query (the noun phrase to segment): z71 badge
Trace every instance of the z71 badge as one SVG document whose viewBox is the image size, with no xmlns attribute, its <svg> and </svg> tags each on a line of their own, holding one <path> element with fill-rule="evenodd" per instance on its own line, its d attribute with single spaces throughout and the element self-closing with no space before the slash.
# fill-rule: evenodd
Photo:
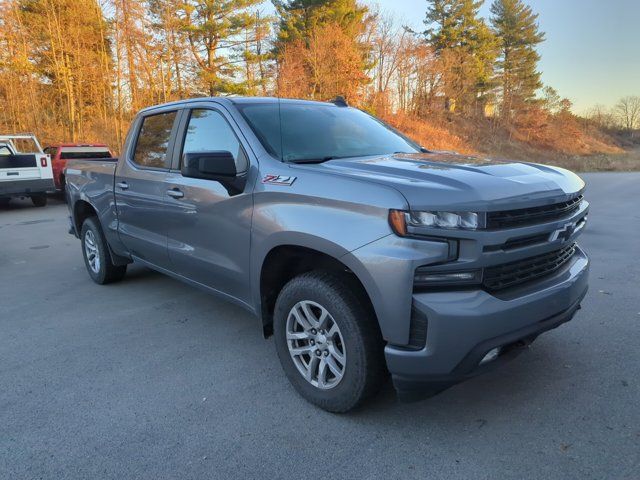
<svg viewBox="0 0 640 480">
<path fill-rule="evenodd" d="M 268 184 L 286 186 L 290 186 L 293 184 L 297 177 L 293 176 L 286 176 L 280 175 L 268 174 L 263 177 L 262 182 L 264 184 Z"/>
</svg>

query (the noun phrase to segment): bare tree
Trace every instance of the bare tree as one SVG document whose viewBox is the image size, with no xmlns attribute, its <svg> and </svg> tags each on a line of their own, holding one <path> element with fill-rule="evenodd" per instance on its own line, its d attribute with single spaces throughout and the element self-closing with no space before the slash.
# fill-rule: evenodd
<svg viewBox="0 0 640 480">
<path fill-rule="evenodd" d="M 617 124 L 617 120 L 615 115 L 611 108 L 608 108 L 600 104 L 598 104 L 588 111 L 586 115 L 587 120 L 597 127 L 607 130 L 611 130 L 616 128 Z"/>
<path fill-rule="evenodd" d="M 624 129 L 628 131 L 631 137 L 633 137 L 634 130 L 640 127 L 640 96 L 628 96 L 621 99 L 615 107 L 615 112 Z"/>
</svg>

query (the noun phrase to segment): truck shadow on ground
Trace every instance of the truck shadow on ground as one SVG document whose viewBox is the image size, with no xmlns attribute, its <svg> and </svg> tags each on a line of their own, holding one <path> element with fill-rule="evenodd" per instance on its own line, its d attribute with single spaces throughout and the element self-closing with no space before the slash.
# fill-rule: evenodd
<svg viewBox="0 0 640 480">
<path fill-rule="evenodd" d="M 33 210 L 36 212 L 41 212 L 47 215 L 47 207 L 58 205 L 63 205 L 66 203 L 63 198 L 56 194 L 48 195 L 48 202 L 46 207 L 35 207 L 29 198 L 12 198 L 9 203 L 0 203 L 0 212 L 22 210 Z"/>
<path fill-rule="evenodd" d="M 565 363 L 579 362 L 555 339 L 553 331 L 543 336 L 516 358 L 490 372 L 454 386 L 438 395 L 414 403 L 399 403 L 390 379 L 386 380 L 380 392 L 361 407 L 347 414 L 335 416 L 310 405 L 295 392 L 281 370 L 272 339 L 263 340 L 258 319 L 237 306 L 143 266 L 134 264 L 130 266 L 124 281 L 112 286 L 135 290 L 139 288 L 166 289 L 173 292 L 173 297 L 153 307 L 155 311 L 175 312 L 176 322 L 183 322 L 186 317 L 195 318 L 198 325 L 196 334 L 204 336 L 214 349 L 250 348 L 264 362 L 261 366 L 274 376 L 275 388 L 283 388 L 283 398 L 300 415 L 308 414 L 333 417 L 341 421 L 358 423 L 365 422 L 384 426 L 393 422 L 396 428 L 400 417 L 407 428 L 444 428 L 459 421 L 467 428 L 483 428 L 488 421 L 507 421 L 509 415 L 519 417 L 519 423 L 525 422 L 532 404 L 544 405 L 557 400 L 558 392 L 552 392 L 562 383 L 565 394 L 573 388 L 567 382 L 568 373 Z M 240 330 L 246 345 L 231 345 L 220 338 L 234 338 Z M 243 379 L 237 379 L 249 389 L 255 384 L 255 378 L 250 374 Z"/>
</svg>

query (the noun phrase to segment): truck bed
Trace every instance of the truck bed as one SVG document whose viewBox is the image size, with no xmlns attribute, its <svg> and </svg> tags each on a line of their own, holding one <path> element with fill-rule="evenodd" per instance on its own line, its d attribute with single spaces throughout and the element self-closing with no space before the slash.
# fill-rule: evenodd
<svg viewBox="0 0 640 480">
<path fill-rule="evenodd" d="M 109 211 L 108 207 L 109 203 L 113 201 L 114 193 L 113 194 L 114 185 L 115 171 L 118 158 L 113 158 L 102 161 L 90 160 L 72 160 L 68 161 L 65 171 L 65 176 L 67 180 L 67 198 L 74 202 L 79 199 L 79 193 L 81 190 L 85 197 L 93 200 L 97 206 L 101 207 L 101 211 Z"/>
</svg>

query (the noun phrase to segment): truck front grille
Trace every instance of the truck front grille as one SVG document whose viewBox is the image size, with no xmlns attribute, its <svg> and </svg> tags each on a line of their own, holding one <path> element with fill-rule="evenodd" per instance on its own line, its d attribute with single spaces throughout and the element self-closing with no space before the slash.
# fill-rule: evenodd
<svg viewBox="0 0 640 480">
<path fill-rule="evenodd" d="M 487 228 L 492 229 L 498 229 L 522 226 L 548 221 L 552 221 L 561 218 L 578 210 L 583 199 L 582 195 L 573 199 L 563 202 L 550 205 L 528 208 L 504 211 L 492 212 L 487 212 Z"/>
<path fill-rule="evenodd" d="M 531 281 L 551 274 L 559 269 L 571 259 L 576 250 L 576 245 L 574 244 L 562 249 L 518 261 L 487 268 L 484 269 L 483 284 L 486 289 L 492 291 L 496 291 L 501 290 L 526 283 Z"/>
</svg>

